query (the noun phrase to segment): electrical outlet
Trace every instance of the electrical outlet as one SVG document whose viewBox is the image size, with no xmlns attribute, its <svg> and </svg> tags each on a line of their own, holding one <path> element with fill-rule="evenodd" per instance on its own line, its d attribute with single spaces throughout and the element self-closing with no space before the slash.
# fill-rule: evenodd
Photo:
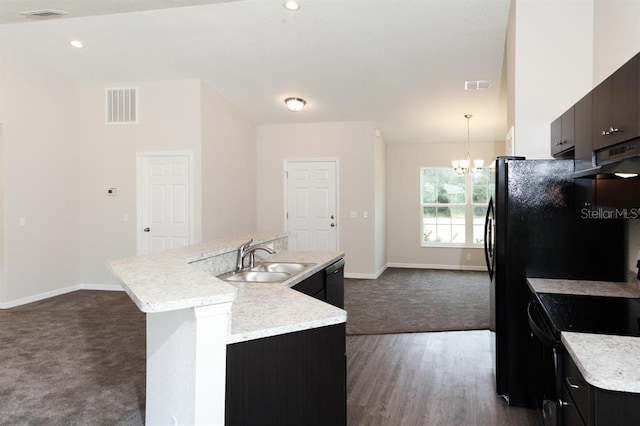
<svg viewBox="0 0 640 426">
<path fill-rule="evenodd" d="M 350 217 L 353 218 L 357 218 L 358 216 L 358 212 L 356 211 L 351 211 L 350 213 Z"/>
</svg>

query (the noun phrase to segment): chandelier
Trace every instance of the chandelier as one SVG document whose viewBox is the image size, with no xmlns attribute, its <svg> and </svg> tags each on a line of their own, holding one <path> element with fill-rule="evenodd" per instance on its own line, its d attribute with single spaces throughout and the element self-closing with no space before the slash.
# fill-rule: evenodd
<svg viewBox="0 0 640 426">
<path fill-rule="evenodd" d="M 469 121 L 472 117 L 471 113 L 464 116 L 467 120 L 467 134 L 466 151 L 466 155 L 464 159 L 452 161 L 452 166 L 455 171 L 460 174 L 464 174 L 469 172 L 471 170 L 472 173 L 477 173 L 481 171 L 484 165 L 484 161 L 481 159 L 474 159 L 473 162 L 471 160 L 469 144 L 470 146 L 470 140 Z M 473 164 L 473 167 L 470 166 Z"/>
</svg>

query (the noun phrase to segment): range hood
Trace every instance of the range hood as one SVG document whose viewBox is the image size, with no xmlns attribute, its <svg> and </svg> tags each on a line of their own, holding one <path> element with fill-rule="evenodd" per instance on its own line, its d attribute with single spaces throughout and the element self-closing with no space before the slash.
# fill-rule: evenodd
<svg viewBox="0 0 640 426">
<path fill-rule="evenodd" d="M 594 152 L 596 167 L 577 171 L 572 174 L 572 178 L 603 179 L 632 178 L 637 178 L 640 174 L 640 144 L 638 139 L 622 143 Z"/>
</svg>

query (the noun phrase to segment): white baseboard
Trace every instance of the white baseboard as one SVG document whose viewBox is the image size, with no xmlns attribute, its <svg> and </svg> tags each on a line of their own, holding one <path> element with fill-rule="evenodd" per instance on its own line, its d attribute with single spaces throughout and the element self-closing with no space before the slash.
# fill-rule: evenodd
<svg viewBox="0 0 640 426">
<path fill-rule="evenodd" d="M 119 284 L 96 284 L 86 283 L 82 283 L 77 286 L 79 286 L 78 290 L 89 290 L 112 291 L 124 291 L 124 288 Z"/>
<path fill-rule="evenodd" d="M 399 263 L 389 263 L 387 267 L 404 268 L 427 269 L 454 270 L 475 271 L 486 271 L 487 270 L 485 266 L 463 265 L 459 265 L 427 264 L 421 264 Z"/>
<path fill-rule="evenodd" d="M 58 289 L 14 300 L 8 302 L 0 303 L 0 309 L 7 309 L 12 308 L 46 299 L 68 293 L 79 290 L 119 291 L 124 291 L 121 285 L 115 284 L 97 284 L 82 283 Z"/>
<path fill-rule="evenodd" d="M 372 274 L 350 273 L 345 273 L 345 278 L 358 279 L 375 279 L 379 278 L 382 273 L 387 269 L 388 265 L 386 263 L 384 266 L 379 269 L 376 273 Z"/>
</svg>

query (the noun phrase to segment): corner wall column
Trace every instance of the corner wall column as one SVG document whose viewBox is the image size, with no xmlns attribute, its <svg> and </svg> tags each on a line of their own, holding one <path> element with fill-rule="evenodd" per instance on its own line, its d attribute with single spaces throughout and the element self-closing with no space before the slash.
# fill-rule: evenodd
<svg viewBox="0 0 640 426">
<path fill-rule="evenodd" d="M 224 425 L 225 413 L 226 344 L 230 326 L 230 313 L 232 302 L 220 304 L 158 313 L 147 313 L 147 322 L 146 424 L 165 425 L 199 424 L 216 425 Z"/>
</svg>

